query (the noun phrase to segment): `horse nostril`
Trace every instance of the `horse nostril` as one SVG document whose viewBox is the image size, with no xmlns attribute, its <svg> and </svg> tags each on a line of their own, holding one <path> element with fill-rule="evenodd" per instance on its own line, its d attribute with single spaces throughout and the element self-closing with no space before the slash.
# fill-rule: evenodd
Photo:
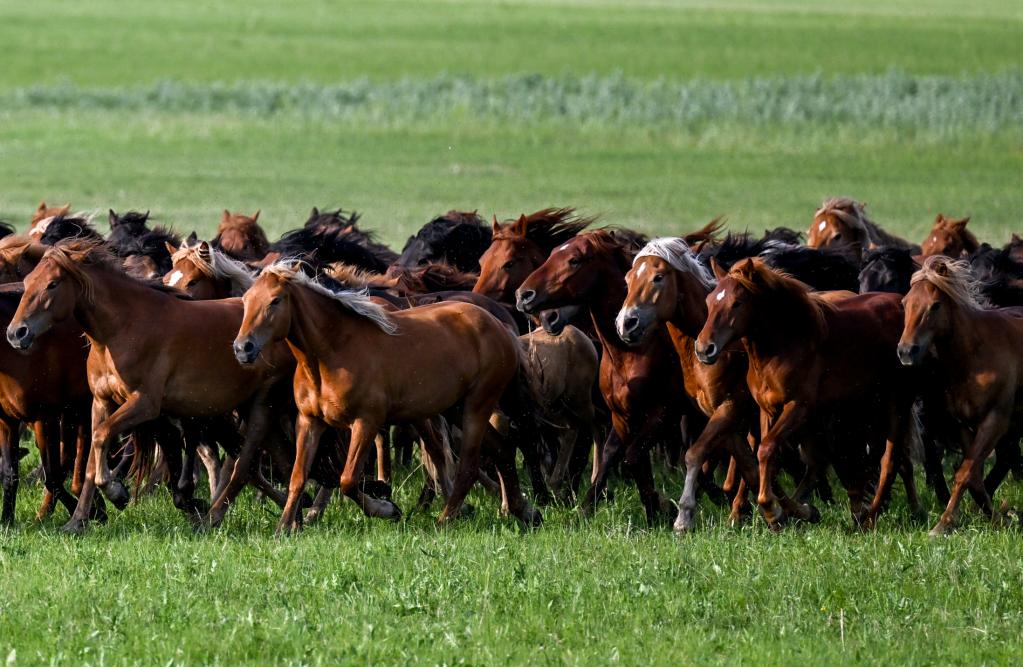
<svg viewBox="0 0 1023 667">
<path fill-rule="evenodd" d="M 639 321 L 638 317 L 634 316 L 630 316 L 625 319 L 624 324 L 625 331 L 630 332 L 634 330 L 638 327 Z"/>
<path fill-rule="evenodd" d="M 716 344 L 712 343 L 708 343 L 704 349 L 704 354 L 709 357 L 715 356 L 717 349 Z"/>
<path fill-rule="evenodd" d="M 529 303 L 534 299 L 536 294 L 534 290 L 526 290 L 519 293 L 519 298 L 522 303 Z"/>
<path fill-rule="evenodd" d="M 242 350 L 247 353 L 251 353 L 255 348 L 254 344 L 250 341 L 246 341 L 242 346 Z"/>
<path fill-rule="evenodd" d="M 23 325 L 18 327 L 15 331 L 15 337 L 18 339 L 22 339 L 27 336 L 28 332 L 27 326 Z"/>
</svg>

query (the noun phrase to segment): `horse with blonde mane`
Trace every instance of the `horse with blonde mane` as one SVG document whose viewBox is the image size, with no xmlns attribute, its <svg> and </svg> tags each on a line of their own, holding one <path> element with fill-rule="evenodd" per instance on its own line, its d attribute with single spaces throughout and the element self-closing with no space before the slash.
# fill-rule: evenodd
<svg viewBox="0 0 1023 667">
<path fill-rule="evenodd" d="M 932 536 L 948 533 L 954 526 L 963 492 L 968 490 L 988 517 L 999 518 L 990 497 L 1013 460 L 1017 457 L 1023 419 L 1023 308 L 988 309 L 979 284 L 972 276 L 967 263 L 936 255 L 928 258 L 912 279 L 912 285 L 905 299 L 904 329 L 898 347 L 899 357 L 904 365 L 929 367 L 936 376 L 935 389 L 926 396 L 938 409 L 947 412 L 959 426 L 954 434 L 960 440 L 965 456 L 955 475 L 950 499 L 939 521 L 931 530 Z M 982 477 L 984 463 L 993 450 L 998 452 L 996 466 L 986 482 Z"/>
<path fill-rule="evenodd" d="M 807 245 L 812 248 L 846 249 L 858 262 L 868 250 L 875 250 L 882 247 L 895 247 L 909 249 L 915 254 L 921 253 L 919 246 L 886 231 L 867 217 L 864 204 L 847 197 L 834 197 L 825 200 L 815 213 L 807 235 Z"/>
<path fill-rule="evenodd" d="M 125 503 L 128 493 L 120 481 L 112 477 L 108 462 L 108 449 L 122 434 L 165 415 L 182 418 L 222 416 L 239 408 L 247 421 L 245 448 L 233 478 L 210 513 L 214 521 L 221 519 L 228 503 L 247 481 L 252 459 L 244 456 L 244 451 L 256 451 L 272 412 L 271 389 L 291 373 L 293 361 L 286 346 L 269 346 L 258 361 L 242 369 L 232 355 L 230 344 L 242 320 L 243 308 L 240 300 L 194 301 L 158 283 L 146 283 L 129 276 L 108 248 L 95 241 L 69 240 L 50 248 L 25 280 L 25 292 L 7 330 L 7 339 L 16 349 L 29 350 L 42 335 L 63 321 L 76 320 L 90 343 L 87 369 L 92 402 L 93 429 L 91 454 L 86 479 L 76 510 L 64 530 L 79 531 L 86 527 L 96 486 L 114 503 Z M 174 497 L 181 510 L 194 514 L 197 508 L 192 497 Z M 180 477 L 180 458 L 167 453 L 173 479 Z"/>
<path fill-rule="evenodd" d="M 747 384 L 760 409 L 759 486 L 758 502 L 768 523 L 777 528 L 787 517 L 773 490 L 777 451 L 782 444 L 800 442 L 811 475 L 833 465 L 848 493 L 853 517 L 859 525 L 872 526 L 887 501 L 895 469 L 901 469 L 909 503 L 914 512 L 921 511 L 913 482 L 908 443 L 913 427 L 911 408 L 915 392 L 912 375 L 900 368 L 895 353 L 903 313 L 898 294 L 874 293 L 833 300 L 810 291 L 806 285 L 771 269 L 758 259 L 746 259 L 726 273 L 715 267 L 718 285 L 707 297 L 708 318 L 696 341 L 696 354 L 704 364 L 714 364 L 734 342 L 741 340 L 749 358 Z M 882 453 L 876 493 L 866 513 L 862 506 L 871 470 Z M 797 441 L 798 436 L 823 431 L 828 443 L 814 437 Z M 805 507 L 796 515 L 803 519 L 815 518 L 812 508 Z M 856 441 L 875 443 L 866 450 L 844 445 Z M 837 443 L 830 435 L 843 434 Z M 863 440 L 850 437 L 855 430 Z"/>
<path fill-rule="evenodd" d="M 299 413 L 296 429 L 297 447 L 286 507 L 277 528 L 283 532 L 300 528 L 299 500 L 322 434 L 328 426 L 351 429 L 351 442 L 340 482 L 341 491 L 356 502 L 368 516 L 398 519 L 401 511 L 391 500 L 371 497 L 360 485 L 363 462 L 381 427 L 388 423 L 414 423 L 422 435 L 432 417 L 460 407 L 462 440 L 458 473 L 439 520 L 445 522 L 455 518 L 479 473 L 483 442 L 491 428 L 488 421 L 519 370 L 519 353 L 513 335 L 486 311 L 466 303 L 447 302 L 390 313 L 360 292 L 332 290 L 312 280 L 292 262 L 267 266 L 244 296 L 245 315 L 233 344 L 237 361 L 246 366 L 257 362 L 266 347 L 285 341 L 299 362 L 294 374 L 294 394 Z M 528 504 L 519 487 L 513 448 L 502 442 L 495 453 L 504 498 L 512 514 L 528 525 L 540 522 L 540 515 Z M 434 464 L 443 465 L 443 451 L 430 451 Z"/>
</svg>

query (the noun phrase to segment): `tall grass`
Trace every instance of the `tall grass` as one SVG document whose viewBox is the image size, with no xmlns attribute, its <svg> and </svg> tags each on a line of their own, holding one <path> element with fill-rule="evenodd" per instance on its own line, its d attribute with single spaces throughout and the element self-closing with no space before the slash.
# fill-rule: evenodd
<svg viewBox="0 0 1023 667">
<path fill-rule="evenodd" d="M 622 126 L 639 125 L 697 129 L 711 124 L 782 125 L 823 124 L 892 129 L 926 135 L 951 136 L 964 132 L 990 132 L 1023 127 L 1023 72 L 1018 70 L 962 76 L 921 76 L 893 70 L 884 74 L 826 77 L 821 75 L 750 78 L 740 82 L 658 80 L 647 82 L 619 75 L 516 75 L 493 79 L 448 75 L 383 83 L 366 79 L 339 84 L 252 82 L 208 84 L 166 80 L 150 86 L 118 88 L 82 88 L 70 83 L 20 88 L 0 94 L 1 109 L 119 110 L 182 113 L 235 113 L 260 117 L 288 114 L 397 123 L 458 117 L 525 123 L 551 119 Z"/>
</svg>

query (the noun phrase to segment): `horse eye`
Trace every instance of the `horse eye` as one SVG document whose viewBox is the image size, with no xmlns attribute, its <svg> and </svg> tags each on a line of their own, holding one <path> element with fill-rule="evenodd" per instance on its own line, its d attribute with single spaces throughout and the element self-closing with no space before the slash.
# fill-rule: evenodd
<svg viewBox="0 0 1023 667">
<path fill-rule="evenodd" d="M 58 281 L 52 281 L 47 285 L 46 290 L 51 290 L 55 289 L 58 285 Z"/>
<path fill-rule="evenodd" d="M 929 309 L 931 312 L 935 312 L 939 310 L 940 310 L 941 305 L 941 301 L 936 301 L 930 305 Z"/>
<path fill-rule="evenodd" d="M 514 266 L 515 262 L 514 260 L 509 260 L 511 261 L 506 262 L 502 267 L 503 270 L 508 271 Z"/>
<path fill-rule="evenodd" d="M 196 280 L 198 279 L 192 279 L 187 282 L 186 287 L 192 287 L 196 285 L 198 281 Z"/>
<path fill-rule="evenodd" d="M 664 274 L 659 273 L 654 275 L 652 282 L 656 284 L 659 283 L 663 282 L 664 278 Z"/>
<path fill-rule="evenodd" d="M 842 234 L 840 233 L 836 233 L 833 238 L 835 239 L 833 240 L 840 241 L 842 238 Z"/>
<path fill-rule="evenodd" d="M 573 257 L 569 259 L 568 264 L 573 267 L 577 267 L 581 265 L 581 260 L 577 257 Z"/>
<path fill-rule="evenodd" d="M 274 297 L 270 302 L 270 306 L 275 306 L 279 304 L 280 302 L 280 297 Z"/>
</svg>

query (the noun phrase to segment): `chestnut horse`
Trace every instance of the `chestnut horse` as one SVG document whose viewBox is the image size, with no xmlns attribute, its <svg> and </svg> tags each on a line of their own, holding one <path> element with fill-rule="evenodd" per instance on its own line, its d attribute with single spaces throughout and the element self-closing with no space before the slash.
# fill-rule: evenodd
<svg viewBox="0 0 1023 667">
<path fill-rule="evenodd" d="M 963 493 L 967 488 L 987 516 L 996 516 L 990 495 L 997 483 L 985 484 L 982 475 L 984 464 L 991 452 L 998 448 L 999 463 L 1004 465 L 1002 451 L 1011 456 L 1017 454 L 1023 415 L 1023 308 L 987 309 L 978 283 L 970 274 L 968 264 L 940 256 L 931 256 L 913 277 L 911 289 L 905 298 L 905 325 L 898 347 L 899 358 L 907 367 L 933 363 L 939 389 L 931 394 L 958 426 L 955 433 L 961 440 L 965 456 L 955 475 L 951 497 L 939 521 L 930 532 L 933 537 L 952 530 Z"/>
<path fill-rule="evenodd" d="M 868 218 L 865 212 L 865 205 L 846 197 L 826 199 L 815 213 L 807 235 L 807 245 L 812 248 L 846 249 L 858 262 L 868 250 L 892 246 L 911 250 L 915 254 L 920 254 L 920 247 L 906 240 L 887 232 Z"/>
<path fill-rule="evenodd" d="M 698 476 L 711 455 L 723 451 L 731 454 L 750 489 L 758 487 L 756 463 L 747 441 L 747 434 L 755 428 L 755 406 L 746 385 L 747 359 L 741 344 L 737 343 L 720 355 L 717 363 L 709 366 L 699 363 L 695 351 L 695 340 L 707 320 L 706 296 L 714 289 L 713 275 L 699 261 L 683 238 L 659 238 L 651 241 L 638 253 L 626 277 L 628 293 L 616 320 L 617 330 L 622 340 L 628 344 L 642 344 L 657 330 L 666 325 L 681 361 L 686 392 L 709 419 L 707 426 L 685 454 L 686 479 L 674 527 L 678 532 L 691 530 L 696 506 Z"/>
<path fill-rule="evenodd" d="M 158 284 L 144 283 L 127 275 L 114 255 L 100 242 L 69 240 L 50 248 L 25 280 L 25 293 L 7 330 L 8 341 L 17 349 L 28 350 L 42 334 L 62 322 L 73 319 L 81 325 L 90 344 L 87 369 L 92 394 L 92 448 L 85 482 L 75 513 L 64 529 L 78 532 L 86 526 L 96 485 L 115 503 L 125 503 L 128 493 L 120 481 L 111 477 L 106 450 L 120 435 L 165 414 L 178 417 L 216 417 L 246 406 L 246 444 L 234 476 L 211 510 L 211 517 L 219 521 L 228 503 L 247 481 L 252 458 L 244 452 L 255 452 L 271 414 L 270 389 L 293 370 L 291 356 L 285 346 L 269 346 L 259 361 L 245 368 L 239 367 L 230 350 L 230 343 L 242 320 L 243 309 L 240 300 L 191 301 Z M 195 507 L 191 498 L 174 499 L 181 509 L 194 513 Z M 175 456 L 167 455 L 168 463 L 175 464 Z M 180 474 L 172 468 L 172 480 Z"/>
<path fill-rule="evenodd" d="M 75 498 L 63 487 L 71 462 L 70 453 L 76 452 L 72 491 L 78 494 L 84 475 L 83 467 L 88 454 L 85 448 L 91 398 L 86 375 L 87 348 L 81 342 L 82 330 L 73 323 L 65 323 L 56 327 L 28 353 L 20 353 L 5 344 L 0 351 L 0 479 L 3 485 L 3 506 L 1 522 L 13 522 L 18 478 L 17 450 L 21 423 L 32 424 L 42 464 L 45 494 L 36 519 L 42 520 L 52 510 L 54 501 L 59 501 L 72 513 L 75 507 Z M 6 327 L 15 311 L 23 293 L 22 284 L 0 285 L 0 324 Z M 68 455 L 62 458 L 61 436 L 67 437 Z"/>
<path fill-rule="evenodd" d="M 233 213 L 224 209 L 217 233 L 212 242 L 213 246 L 223 251 L 232 258 L 245 262 L 255 262 L 260 260 L 269 252 L 270 244 L 264 231 L 258 222 L 261 210 L 257 210 L 251 217 L 240 213 Z"/>
<path fill-rule="evenodd" d="M 620 339 L 615 329 L 615 319 L 626 296 L 625 276 L 631 265 L 632 253 L 624 242 L 605 230 L 597 230 L 575 236 L 559 247 L 523 283 L 517 292 L 517 307 L 527 314 L 578 305 L 589 311 L 594 329 L 602 347 L 599 378 L 601 392 L 612 414 L 612 431 L 596 462 L 593 482 L 582 505 L 583 512 L 591 512 L 605 491 L 609 473 L 622 456 L 639 490 L 648 522 L 652 523 L 667 510 L 668 504 L 656 489 L 648 450 L 656 442 L 679 441 L 682 412 L 679 402 L 665 398 L 683 395 L 684 390 L 678 357 L 666 332 L 657 332 L 641 346 L 629 346 Z"/>
<path fill-rule="evenodd" d="M 757 259 L 748 259 L 736 264 L 727 274 L 715 267 L 719 283 L 707 298 L 708 318 L 696 341 L 696 352 L 702 362 L 713 365 L 735 340 L 742 340 L 749 359 L 747 381 L 751 393 L 760 408 L 759 487 L 758 502 L 768 523 L 775 527 L 786 517 L 773 490 L 777 450 L 823 418 L 838 418 L 844 430 L 862 430 L 867 440 L 883 440 L 883 455 L 876 493 L 866 514 L 861 513 L 867 471 L 871 464 L 859 447 L 847 447 L 828 456 L 848 493 L 854 519 L 864 525 L 873 525 L 887 499 L 896 466 L 902 470 L 912 510 L 919 511 L 906 442 L 911 432 L 912 378 L 899 366 L 895 351 L 903 315 L 899 294 L 874 293 L 833 301 L 808 290 L 807 285 L 772 270 Z M 824 452 L 813 440 L 801 443 L 811 471 L 823 469 L 812 460 Z"/>
<path fill-rule="evenodd" d="M 282 532 L 300 528 L 299 501 L 322 433 L 329 426 L 351 428 L 351 443 L 340 483 L 341 490 L 361 507 L 366 515 L 397 519 L 401 512 L 392 501 L 369 497 L 359 485 L 364 458 L 381 427 L 390 422 L 415 422 L 425 428 L 427 420 L 460 405 L 462 412 L 462 445 L 457 478 L 439 519 L 443 523 L 455 517 L 480 471 L 481 447 L 491 416 L 519 368 L 518 344 L 507 329 L 484 310 L 466 303 L 443 303 L 390 313 L 359 292 L 330 290 L 306 276 L 293 262 L 267 266 L 244 297 L 245 316 L 233 345 L 237 359 L 243 365 L 255 364 L 266 347 L 285 340 L 299 362 L 294 374 L 294 393 L 299 412 L 296 428 L 297 450 L 286 506 L 277 529 Z M 520 492 L 513 448 L 503 445 L 496 457 L 504 496 L 512 513 L 527 525 L 541 520 Z M 443 465 L 443 451 L 430 452 L 435 465 Z"/>
<path fill-rule="evenodd" d="M 47 222 L 56 217 L 70 215 L 71 204 L 66 204 L 55 207 L 47 206 L 46 201 L 41 201 L 39 205 L 33 213 L 29 225 L 29 235 L 36 238 L 42 235 L 45 231 Z"/>
<path fill-rule="evenodd" d="M 932 229 L 928 236 L 921 245 L 921 254 L 925 257 L 936 255 L 943 255 L 954 258 L 968 257 L 979 249 L 980 245 L 975 235 L 966 228 L 971 218 L 969 217 L 959 219 L 949 218 L 939 213 L 936 218 Z"/>
</svg>

